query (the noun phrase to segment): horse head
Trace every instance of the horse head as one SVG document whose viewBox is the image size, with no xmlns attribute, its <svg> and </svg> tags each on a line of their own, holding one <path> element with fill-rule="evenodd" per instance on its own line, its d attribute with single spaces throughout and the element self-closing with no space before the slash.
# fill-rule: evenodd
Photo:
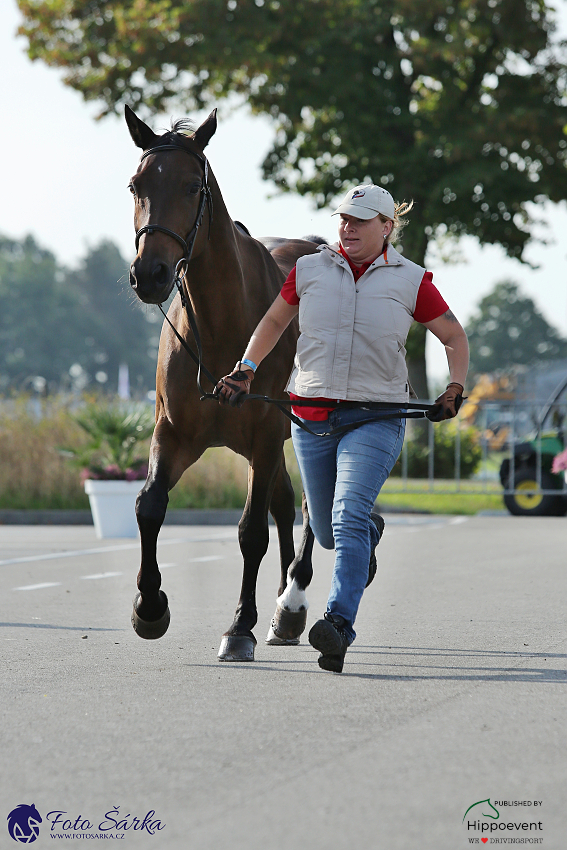
<svg viewBox="0 0 567 850">
<path fill-rule="evenodd" d="M 199 227 L 203 216 L 209 214 L 208 228 L 212 217 L 212 198 L 208 181 L 208 162 L 203 152 L 217 128 L 216 108 L 191 136 L 186 134 L 187 122 L 177 121 L 170 132 L 158 136 L 126 105 L 125 116 L 133 142 L 144 151 L 137 171 L 128 185 L 135 201 L 136 257 L 130 267 L 130 285 L 144 303 L 161 304 L 170 296 L 177 272 L 182 271 L 192 252 L 196 256 L 202 248 L 203 239 Z"/>
</svg>

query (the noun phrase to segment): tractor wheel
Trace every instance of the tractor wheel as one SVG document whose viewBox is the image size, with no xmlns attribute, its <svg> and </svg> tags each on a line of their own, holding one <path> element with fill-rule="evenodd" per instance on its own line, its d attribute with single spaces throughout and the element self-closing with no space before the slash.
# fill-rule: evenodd
<svg viewBox="0 0 567 850">
<path fill-rule="evenodd" d="M 567 510 L 567 500 L 560 495 L 556 496 L 542 493 L 541 490 L 557 489 L 555 478 L 548 473 L 542 471 L 541 478 L 541 486 L 538 484 L 536 470 L 531 468 L 516 471 L 515 481 L 508 481 L 509 489 L 514 489 L 519 492 L 504 495 L 504 502 L 511 514 L 525 516 L 563 516 Z"/>
</svg>

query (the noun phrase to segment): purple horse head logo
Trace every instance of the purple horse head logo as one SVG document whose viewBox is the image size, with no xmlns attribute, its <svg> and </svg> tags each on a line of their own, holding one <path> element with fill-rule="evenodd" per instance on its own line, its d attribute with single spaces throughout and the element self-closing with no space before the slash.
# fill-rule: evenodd
<svg viewBox="0 0 567 850">
<path fill-rule="evenodd" d="M 43 821 L 34 804 L 30 805 L 20 804 L 8 814 L 8 830 L 11 837 L 16 841 L 23 843 L 32 843 L 39 837 L 39 824 Z"/>
</svg>

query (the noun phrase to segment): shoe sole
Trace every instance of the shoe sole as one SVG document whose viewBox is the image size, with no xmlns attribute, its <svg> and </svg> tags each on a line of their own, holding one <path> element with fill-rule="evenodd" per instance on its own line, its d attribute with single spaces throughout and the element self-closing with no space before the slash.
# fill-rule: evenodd
<svg viewBox="0 0 567 850">
<path fill-rule="evenodd" d="M 314 624 L 309 633 L 308 639 L 311 645 L 321 653 L 318 659 L 318 663 L 321 669 L 331 672 L 341 673 L 344 665 L 344 656 L 342 652 L 342 643 L 335 629 L 332 624 L 324 620 L 320 620 Z"/>
<path fill-rule="evenodd" d="M 332 624 L 324 619 L 316 622 L 309 632 L 308 640 L 310 644 L 324 655 L 340 655 L 342 648 L 342 644 L 340 638 Z"/>
<path fill-rule="evenodd" d="M 329 672 L 342 673 L 344 664 L 344 660 L 342 656 L 326 655 L 321 655 L 318 660 L 318 663 L 321 669 Z"/>
</svg>

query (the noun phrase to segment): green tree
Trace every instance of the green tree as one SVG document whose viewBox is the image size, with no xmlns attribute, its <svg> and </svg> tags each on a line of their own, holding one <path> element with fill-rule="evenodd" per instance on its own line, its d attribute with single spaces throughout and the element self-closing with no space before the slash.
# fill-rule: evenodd
<svg viewBox="0 0 567 850">
<path fill-rule="evenodd" d="M 129 365 L 134 390 L 145 391 L 154 386 L 156 349 L 159 326 L 150 323 L 131 295 L 127 283 L 127 264 L 112 243 L 104 242 L 89 251 L 77 270 L 62 268 L 52 253 L 40 247 L 30 235 L 21 241 L 0 237 L 0 389 L 58 389 L 73 386 L 81 389 L 91 384 L 116 390 L 119 363 L 124 362 Z M 117 281 L 121 278 L 126 280 L 121 289 Z"/>
<path fill-rule="evenodd" d="M 493 290 L 479 302 L 478 312 L 467 325 L 471 356 L 471 374 L 473 378 L 483 373 L 491 373 L 508 370 L 515 365 L 531 365 L 539 361 L 567 357 L 567 340 L 562 338 L 556 329 L 550 325 L 536 307 L 534 301 L 521 293 L 518 285 L 511 281 L 503 281 L 496 284 Z"/>
<path fill-rule="evenodd" d="M 192 110 L 234 93 L 245 97 L 254 112 L 271 115 L 275 123 L 274 143 L 264 162 L 264 175 L 284 190 L 312 196 L 319 207 L 327 204 L 348 187 L 367 178 L 386 186 L 398 200 L 415 199 L 412 222 L 404 237 L 406 255 L 423 264 L 429 241 L 444 236 L 474 235 L 482 243 L 499 243 L 510 256 L 520 259 L 531 234 L 528 202 L 559 201 L 567 196 L 566 82 L 567 44 L 556 41 L 553 10 L 542 0 L 316 0 L 93 0 L 17 0 L 25 20 L 20 32 L 28 37 L 30 57 L 65 69 L 64 81 L 102 105 L 102 114 L 121 109 L 124 103 L 151 113 L 177 105 Z M 414 326 L 408 344 L 411 380 L 421 396 L 427 396 L 424 327 Z"/>
<path fill-rule="evenodd" d="M 81 343 L 81 332 L 68 321 L 68 316 L 79 309 L 79 299 L 67 291 L 64 282 L 64 273 L 52 253 L 39 247 L 33 237 L 29 236 L 21 241 L 0 237 L 0 365 L 0 388 L 29 389 L 35 377 L 58 384 L 74 362 L 74 355 Z"/>
<path fill-rule="evenodd" d="M 151 325 L 148 320 L 155 314 L 145 313 L 141 304 L 131 291 L 128 279 L 128 264 L 121 255 L 119 250 L 111 241 L 102 241 L 98 246 L 91 248 L 76 270 L 68 271 L 65 279 L 67 287 L 81 303 L 80 315 L 76 316 L 83 333 L 83 343 L 76 353 L 75 363 L 79 364 L 90 379 L 97 376 L 115 392 L 117 385 L 119 364 L 124 363 L 128 364 L 131 384 L 134 390 L 146 390 L 153 386 L 155 381 L 155 363 L 159 333 L 159 324 Z"/>
</svg>

